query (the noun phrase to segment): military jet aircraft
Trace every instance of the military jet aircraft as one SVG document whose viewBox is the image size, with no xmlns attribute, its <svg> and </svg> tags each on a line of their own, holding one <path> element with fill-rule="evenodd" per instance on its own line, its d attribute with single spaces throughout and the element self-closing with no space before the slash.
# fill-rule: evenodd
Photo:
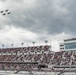
<svg viewBox="0 0 76 75">
<path fill-rule="evenodd" d="M 7 13 L 3 13 L 3 16 L 7 15 L 5 14 Z"/>
<path fill-rule="evenodd" d="M 9 12 L 6 14 L 10 14 L 10 12 Z"/>
<path fill-rule="evenodd" d="M 7 10 L 4 11 L 8 12 L 8 8 Z"/>
<path fill-rule="evenodd" d="M 0 13 L 3 13 L 3 11 L 0 11 Z"/>
</svg>

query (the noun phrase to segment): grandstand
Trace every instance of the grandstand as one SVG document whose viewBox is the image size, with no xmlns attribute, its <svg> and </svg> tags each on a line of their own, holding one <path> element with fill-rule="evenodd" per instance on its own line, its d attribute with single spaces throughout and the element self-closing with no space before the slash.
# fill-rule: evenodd
<svg viewBox="0 0 76 75">
<path fill-rule="evenodd" d="M 30 74 L 41 73 L 38 75 L 42 74 L 49 75 L 64 75 L 62 74 L 66 75 L 67 72 L 67 75 L 76 75 L 75 72 L 76 74 L 76 51 L 74 50 L 67 51 L 63 51 L 55 52 L 50 50 L 51 46 L 49 45 L 45 45 L 43 46 L 31 46 L 27 47 L 11 48 L 6 48 L 0 49 L 0 71 L 5 71 L 9 72 L 7 71 L 12 71 L 16 74 L 23 71 L 25 72 L 29 72 Z"/>
</svg>

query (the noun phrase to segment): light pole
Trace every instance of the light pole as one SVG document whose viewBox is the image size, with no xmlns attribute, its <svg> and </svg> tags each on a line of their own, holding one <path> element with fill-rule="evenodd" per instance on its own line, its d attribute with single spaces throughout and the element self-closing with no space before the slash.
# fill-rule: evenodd
<svg viewBox="0 0 76 75">
<path fill-rule="evenodd" d="M 45 40 L 46 46 L 48 42 L 48 41 L 49 40 Z"/>
<path fill-rule="evenodd" d="M 52 41 L 50 40 L 49 39 L 51 47 L 51 52 L 52 50 Z"/>
<path fill-rule="evenodd" d="M 2 44 L 2 48 L 4 48 L 4 44 Z"/>
<path fill-rule="evenodd" d="M 21 44 L 23 48 L 24 43 L 21 43 Z"/>
<path fill-rule="evenodd" d="M 11 44 L 11 45 L 13 49 L 13 45 L 15 44 Z"/>
<path fill-rule="evenodd" d="M 34 47 L 35 43 L 35 42 L 33 41 L 32 43 Z"/>
</svg>

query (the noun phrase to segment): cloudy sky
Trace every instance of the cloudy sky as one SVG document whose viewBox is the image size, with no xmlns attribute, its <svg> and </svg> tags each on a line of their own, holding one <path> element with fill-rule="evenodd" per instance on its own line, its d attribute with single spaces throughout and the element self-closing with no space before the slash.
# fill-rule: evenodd
<svg viewBox="0 0 76 75">
<path fill-rule="evenodd" d="M 0 46 L 1 48 L 1 44 L 9 44 L 14 43 L 16 45 L 20 44 L 22 42 L 27 43 L 25 42 L 29 42 L 36 41 L 38 43 L 40 40 L 42 45 L 43 41 L 48 40 L 52 42 L 53 47 L 54 47 L 62 40 L 67 38 L 71 38 L 76 37 L 76 20 L 75 22 L 76 18 L 76 0 L 0 0 L 0 11 L 3 10 L 10 9 L 8 10 L 12 13 L 9 15 L 7 15 L 3 16 L 1 12 L 0 15 Z"/>
</svg>

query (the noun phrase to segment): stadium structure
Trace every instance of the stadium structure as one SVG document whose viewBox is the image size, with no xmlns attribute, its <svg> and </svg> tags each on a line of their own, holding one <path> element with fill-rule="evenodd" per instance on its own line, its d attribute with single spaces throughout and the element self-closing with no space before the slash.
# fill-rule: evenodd
<svg viewBox="0 0 76 75">
<path fill-rule="evenodd" d="M 70 39 L 65 39 L 63 43 L 60 43 L 60 50 L 76 50 L 76 38 L 72 38 Z"/>
<path fill-rule="evenodd" d="M 42 45 L 40 46 L 32 46 L 26 47 L 10 48 L 1 48 L 0 51 L 0 72 L 9 73 L 9 72 L 17 74 L 21 73 L 25 73 L 23 74 L 27 73 L 27 75 L 29 74 L 32 75 L 76 75 L 76 50 L 61 50 L 57 52 L 55 52 L 51 50 L 50 51 L 51 47 L 50 45 Z"/>
</svg>

